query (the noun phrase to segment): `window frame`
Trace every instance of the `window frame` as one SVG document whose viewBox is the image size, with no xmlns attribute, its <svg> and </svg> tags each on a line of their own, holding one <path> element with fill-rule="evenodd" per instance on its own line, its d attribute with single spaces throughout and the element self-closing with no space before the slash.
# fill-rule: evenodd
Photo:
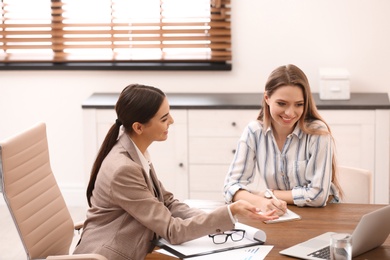
<svg viewBox="0 0 390 260">
<path fill-rule="evenodd" d="M 55 51 L 52 44 L 48 49 L 52 49 L 52 61 L 46 57 L 41 60 L 14 60 L 7 58 L 8 54 L 5 54 L 7 50 L 7 43 L 11 42 L 6 36 L 7 25 L 5 22 L 4 1 L 0 1 L 0 11 L 4 11 L 0 15 L 0 28 L 0 51 L 3 50 L 3 57 L 0 56 L 0 70 L 180 70 L 193 70 L 198 71 L 202 70 L 221 71 L 228 71 L 232 70 L 231 37 L 230 14 L 231 11 L 230 0 L 210 0 L 210 20 L 208 24 L 211 36 L 214 23 L 216 30 L 221 29 L 221 25 L 217 24 L 223 24 L 222 31 L 228 31 L 228 35 L 223 35 L 225 43 L 220 44 L 221 40 L 217 37 L 211 38 L 210 36 L 211 41 L 208 45 L 210 49 L 211 57 L 207 59 L 167 59 L 163 58 L 157 59 L 153 59 L 115 60 L 115 58 L 98 60 L 68 60 L 64 59 L 59 61 L 55 60 Z M 60 0 L 51 0 L 51 16 L 58 16 L 58 4 L 62 4 Z M 213 59 L 213 51 L 224 53 L 222 58 Z M 223 17 L 223 23 L 218 23 Z M 53 9 L 53 3 L 57 7 Z M 216 38 L 218 42 L 212 42 Z M 52 21 L 52 28 L 55 26 Z M 160 0 L 161 3 L 165 0 Z M 51 37 L 54 37 L 52 32 Z"/>
</svg>

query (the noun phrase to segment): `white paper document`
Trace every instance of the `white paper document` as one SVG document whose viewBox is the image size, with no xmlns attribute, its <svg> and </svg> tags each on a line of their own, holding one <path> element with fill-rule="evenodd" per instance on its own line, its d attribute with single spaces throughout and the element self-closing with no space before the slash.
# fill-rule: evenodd
<svg viewBox="0 0 390 260">
<path fill-rule="evenodd" d="M 248 225 L 237 222 L 235 225 L 235 229 L 241 229 L 245 230 L 245 237 L 250 240 L 254 242 L 258 241 L 263 243 L 266 242 L 266 234 L 264 231 Z"/>
<path fill-rule="evenodd" d="M 258 245 L 254 246 L 248 247 L 232 250 L 216 253 L 206 255 L 202 256 L 188 258 L 188 259 L 199 260 L 224 260 L 228 259 L 241 260 L 261 260 L 265 258 L 272 249 L 274 247 L 271 245 Z M 163 249 L 155 250 L 160 253 L 178 258 L 172 254 Z"/>
</svg>

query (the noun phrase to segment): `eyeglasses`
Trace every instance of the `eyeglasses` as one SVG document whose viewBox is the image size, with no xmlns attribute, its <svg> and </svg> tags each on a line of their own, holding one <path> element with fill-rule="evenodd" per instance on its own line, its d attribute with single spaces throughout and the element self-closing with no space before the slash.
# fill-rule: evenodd
<svg viewBox="0 0 390 260">
<path fill-rule="evenodd" d="M 213 243 L 216 244 L 221 244 L 225 243 L 228 239 L 228 237 L 230 237 L 232 241 L 236 242 L 240 241 L 244 238 L 245 232 L 245 230 L 239 229 L 232 229 L 232 230 L 221 233 L 211 234 L 208 236 L 213 239 Z"/>
</svg>

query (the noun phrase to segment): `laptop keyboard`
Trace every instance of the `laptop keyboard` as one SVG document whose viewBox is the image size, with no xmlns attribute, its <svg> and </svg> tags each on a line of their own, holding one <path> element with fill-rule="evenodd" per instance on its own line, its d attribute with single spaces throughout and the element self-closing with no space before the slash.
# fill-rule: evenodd
<svg viewBox="0 0 390 260">
<path fill-rule="evenodd" d="M 330 259 L 330 246 L 327 246 L 314 252 L 309 254 L 308 256 L 315 257 L 322 259 Z"/>
</svg>

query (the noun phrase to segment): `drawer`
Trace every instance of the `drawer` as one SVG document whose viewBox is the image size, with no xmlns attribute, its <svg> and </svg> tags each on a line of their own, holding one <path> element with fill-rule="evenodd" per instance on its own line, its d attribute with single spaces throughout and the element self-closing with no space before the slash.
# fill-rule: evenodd
<svg viewBox="0 0 390 260">
<path fill-rule="evenodd" d="M 207 136 L 230 137 L 234 136 L 239 137 L 247 124 L 251 121 L 256 119 L 258 115 L 259 111 L 257 110 L 188 110 L 189 136 Z"/>
<path fill-rule="evenodd" d="M 212 192 L 220 194 L 224 193 L 223 192 L 223 188 L 230 164 L 228 165 L 191 165 L 189 173 L 189 187 L 191 192 L 204 193 Z M 264 181 L 260 181 L 260 176 L 258 172 L 256 172 L 255 177 L 252 183 L 248 185 L 249 189 L 253 191 L 264 191 L 266 188 Z"/>
<path fill-rule="evenodd" d="M 230 164 L 233 158 L 237 145 L 239 138 L 237 137 L 189 137 L 189 164 Z"/>
<path fill-rule="evenodd" d="M 229 165 L 191 165 L 189 172 L 189 183 L 190 191 L 218 192 L 222 194 L 225 178 L 228 171 Z"/>
</svg>

